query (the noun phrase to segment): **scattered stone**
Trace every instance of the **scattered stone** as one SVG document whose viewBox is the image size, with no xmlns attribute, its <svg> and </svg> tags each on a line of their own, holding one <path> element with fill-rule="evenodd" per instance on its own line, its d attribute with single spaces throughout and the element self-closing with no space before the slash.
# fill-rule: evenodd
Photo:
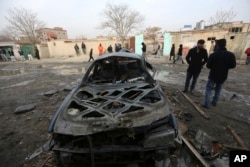
<svg viewBox="0 0 250 167">
<path fill-rule="evenodd" d="M 67 86 L 62 90 L 65 91 L 70 91 L 75 87 L 71 86 L 67 85 L 69 86 Z"/>
<path fill-rule="evenodd" d="M 51 90 L 49 91 L 44 93 L 45 96 L 50 96 L 57 93 L 59 91 L 55 90 Z"/>
<path fill-rule="evenodd" d="M 191 121 L 193 116 L 192 115 L 191 113 L 184 113 L 184 120 L 190 122 Z"/>
<path fill-rule="evenodd" d="M 232 100 L 238 96 L 235 94 L 233 94 L 230 98 L 230 100 Z"/>
<path fill-rule="evenodd" d="M 2 113 L 0 113 L 0 116 L 4 114 Z"/>
<path fill-rule="evenodd" d="M 29 105 L 25 105 L 17 107 L 14 112 L 16 114 L 24 113 L 32 110 L 35 109 L 36 106 L 33 104 L 27 104 Z"/>
<path fill-rule="evenodd" d="M 229 157 L 220 157 L 222 158 L 218 158 L 212 161 L 210 165 L 212 167 L 212 166 L 215 167 L 228 167 Z"/>
</svg>

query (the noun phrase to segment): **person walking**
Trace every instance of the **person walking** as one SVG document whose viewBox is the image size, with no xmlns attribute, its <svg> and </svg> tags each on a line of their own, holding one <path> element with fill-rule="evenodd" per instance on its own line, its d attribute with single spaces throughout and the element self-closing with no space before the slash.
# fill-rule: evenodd
<svg viewBox="0 0 250 167">
<path fill-rule="evenodd" d="M 209 57 L 206 65 L 210 70 L 208 77 L 208 80 L 206 85 L 205 98 L 204 104 L 202 105 L 203 107 L 208 109 L 210 105 L 210 99 L 212 88 L 213 90 L 215 86 L 215 93 L 211 104 L 215 106 L 217 105 L 221 90 L 223 84 L 226 80 L 228 76 L 228 70 L 236 67 L 236 60 L 235 55 L 231 52 L 227 51 L 226 46 L 226 41 L 225 39 L 221 39 L 216 41 L 216 45 L 218 49 L 218 50 L 211 54 Z"/>
<path fill-rule="evenodd" d="M 245 54 L 247 55 L 246 61 L 246 65 L 248 65 L 250 62 L 250 47 L 245 50 Z"/>
<path fill-rule="evenodd" d="M 185 83 L 185 87 L 183 91 L 183 92 L 187 92 L 189 88 L 190 81 L 192 78 L 192 83 L 190 89 L 190 93 L 191 91 L 192 95 L 195 88 L 196 83 L 200 73 L 203 66 L 207 62 L 208 58 L 208 54 L 206 49 L 204 49 L 204 45 L 205 41 L 203 39 L 199 39 L 197 43 L 197 46 L 189 50 L 189 51 L 186 57 L 186 60 L 189 65 L 187 71 Z"/>
<path fill-rule="evenodd" d="M 172 56 L 174 61 L 175 59 L 175 44 L 172 44 L 171 50 L 170 53 L 169 61 L 171 61 Z"/>
<path fill-rule="evenodd" d="M 94 62 L 94 59 L 92 55 L 93 53 L 93 48 L 91 48 L 89 54 L 89 58 L 88 62 L 90 62 L 91 58 Z"/>
<path fill-rule="evenodd" d="M 183 65 L 184 63 L 184 62 L 182 58 L 183 46 L 184 45 L 180 44 L 179 47 L 177 55 L 177 57 L 174 61 L 173 63 L 175 64 L 175 62 L 181 60 Z"/>
<path fill-rule="evenodd" d="M 147 62 L 146 51 L 146 44 L 143 42 L 141 43 L 142 47 L 142 55 L 145 59 Z"/>
<path fill-rule="evenodd" d="M 83 41 L 81 46 L 83 54 L 86 54 L 86 46 L 84 42 Z"/>
<path fill-rule="evenodd" d="M 103 53 L 103 47 L 101 43 L 100 43 L 98 47 L 99 55 L 100 57 Z"/>
</svg>

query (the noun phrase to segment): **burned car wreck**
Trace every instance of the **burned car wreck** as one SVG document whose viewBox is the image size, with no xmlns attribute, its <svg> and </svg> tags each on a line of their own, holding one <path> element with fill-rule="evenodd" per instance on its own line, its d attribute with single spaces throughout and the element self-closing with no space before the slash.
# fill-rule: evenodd
<svg viewBox="0 0 250 167">
<path fill-rule="evenodd" d="M 81 82 L 78 86 L 74 88 L 64 100 L 52 119 L 49 127 L 49 131 L 52 135 L 50 142 L 50 150 L 53 150 L 56 156 L 56 160 L 59 166 L 127 166 L 133 164 L 140 166 L 164 166 L 166 158 L 170 151 L 180 140 L 177 123 L 172 111 L 171 105 L 162 90 L 158 81 L 154 80 L 153 76 L 155 72 L 154 68 L 142 57 L 134 53 L 122 52 L 116 52 L 109 54 L 103 55 L 97 58 L 88 69 Z"/>
</svg>

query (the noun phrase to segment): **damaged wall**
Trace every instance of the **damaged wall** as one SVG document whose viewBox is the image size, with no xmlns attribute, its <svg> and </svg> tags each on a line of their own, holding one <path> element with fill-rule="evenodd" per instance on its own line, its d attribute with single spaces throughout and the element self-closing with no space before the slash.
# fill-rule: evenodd
<svg viewBox="0 0 250 167">
<path fill-rule="evenodd" d="M 194 31 L 189 31 L 171 32 L 172 43 L 174 43 L 176 48 L 175 49 L 176 53 L 177 53 L 179 45 L 183 43 L 183 48 L 189 49 L 195 46 L 198 40 L 200 39 L 204 39 L 206 43 L 205 42 L 205 47 L 209 52 L 209 50 L 211 46 L 211 40 L 214 39 L 218 39 L 225 38 L 227 41 L 227 49 L 235 54 L 237 60 L 238 59 L 241 63 L 241 61 L 246 59 L 246 55 L 245 52 L 246 48 L 250 47 L 250 32 L 239 32 L 235 33 L 231 32 L 228 32 L 228 30 L 192 30 Z"/>
</svg>

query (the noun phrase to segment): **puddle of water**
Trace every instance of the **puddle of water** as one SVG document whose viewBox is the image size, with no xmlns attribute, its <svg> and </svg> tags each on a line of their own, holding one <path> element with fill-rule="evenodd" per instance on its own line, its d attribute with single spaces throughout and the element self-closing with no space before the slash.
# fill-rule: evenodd
<svg viewBox="0 0 250 167">
<path fill-rule="evenodd" d="M 8 86 L 4 87 L 1 87 L 0 90 L 14 87 L 21 86 L 25 86 L 35 81 L 36 80 L 31 80 L 27 81 L 21 82 L 20 83 Z"/>
<path fill-rule="evenodd" d="M 173 84 L 179 85 L 183 83 L 185 79 L 185 76 L 184 78 L 180 72 L 180 74 L 177 74 L 173 72 L 165 71 L 160 71 L 158 72 L 157 72 L 155 76 L 155 80 L 157 80 L 168 83 Z M 181 74 L 181 77 L 180 75 Z"/>
<path fill-rule="evenodd" d="M 69 68 L 60 69 L 59 67 L 57 71 L 56 69 L 56 74 L 64 75 L 75 74 L 82 74 L 86 73 L 86 68 L 79 68 L 73 69 L 72 67 L 71 69 Z"/>
<path fill-rule="evenodd" d="M 22 74 L 26 74 L 28 72 L 26 70 L 22 69 L 9 69 L 11 70 L 7 69 L 9 70 L 0 70 L 0 76 L 10 76 Z"/>
<path fill-rule="evenodd" d="M 62 75 L 77 74 L 82 74 L 80 73 L 84 74 L 86 72 L 86 68 L 84 67 L 74 67 L 67 65 L 60 65 L 51 67 L 51 66 L 46 65 L 42 65 L 38 67 L 43 68 L 47 68 L 52 69 L 52 71 L 56 74 Z"/>
<path fill-rule="evenodd" d="M 58 65 L 60 66 L 55 66 L 51 68 L 53 69 L 66 69 L 71 67 L 67 65 Z"/>
</svg>

